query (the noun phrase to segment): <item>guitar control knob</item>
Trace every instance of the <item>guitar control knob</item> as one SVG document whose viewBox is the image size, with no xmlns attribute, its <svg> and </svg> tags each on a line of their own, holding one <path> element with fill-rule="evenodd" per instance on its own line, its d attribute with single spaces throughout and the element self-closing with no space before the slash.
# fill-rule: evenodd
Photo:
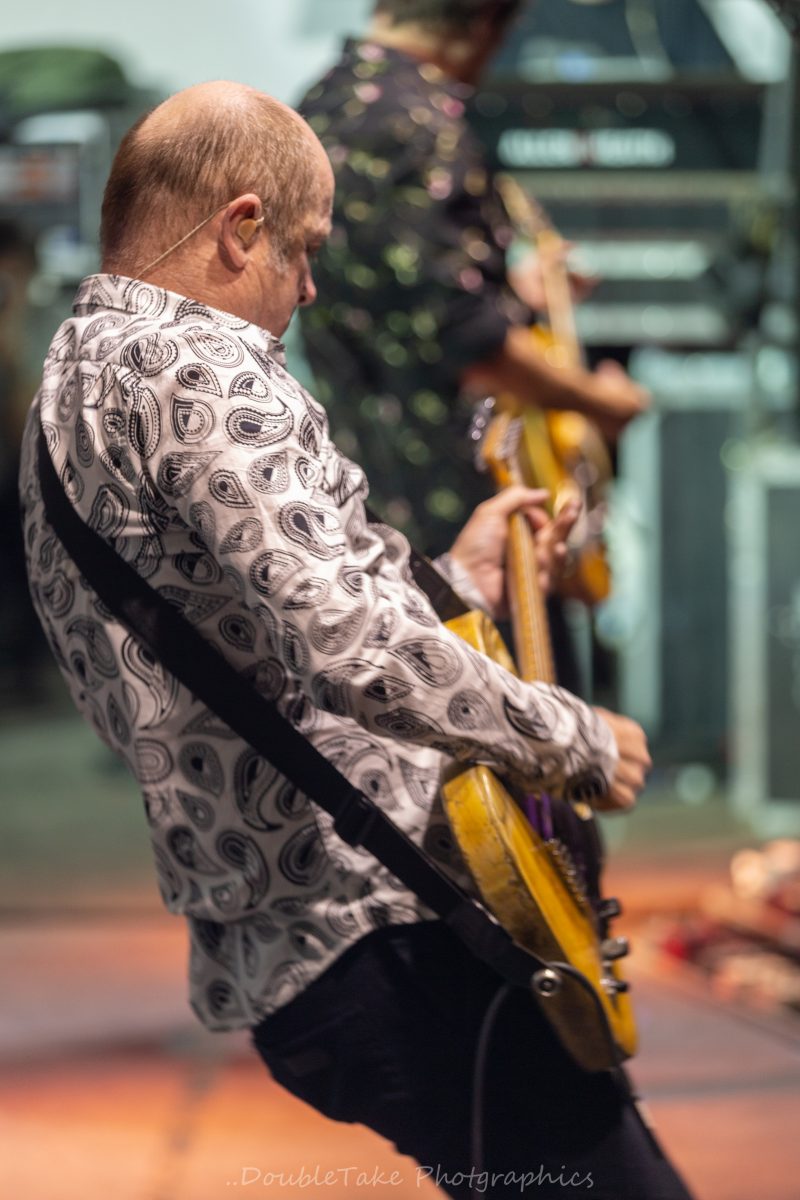
<svg viewBox="0 0 800 1200">
<path fill-rule="evenodd" d="M 613 961 L 621 958 L 627 955 L 630 950 L 629 940 L 623 936 L 618 936 L 605 939 L 601 944 L 601 952 L 602 958 L 606 961 Z"/>
<path fill-rule="evenodd" d="M 628 980 L 618 978 L 613 975 L 605 975 L 602 979 L 602 986 L 607 995 L 612 998 L 617 995 L 626 993 L 631 990 L 631 986 Z"/>
<path fill-rule="evenodd" d="M 598 912 L 600 919 L 606 921 L 612 920 L 620 916 L 622 912 L 622 906 L 620 901 L 614 897 L 609 897 L 601 902 Z"/>
</svg>

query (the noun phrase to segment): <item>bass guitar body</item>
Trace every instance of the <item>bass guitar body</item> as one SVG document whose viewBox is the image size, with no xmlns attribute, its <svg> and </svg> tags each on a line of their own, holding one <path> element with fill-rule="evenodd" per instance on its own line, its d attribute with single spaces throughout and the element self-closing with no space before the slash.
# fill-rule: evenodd
<svg viewBox="0 0 800 1200">
<path fill-rule="evenodd" d="M 604 956 L 604 945 L 613 954 L 617 946 L 609 936 L 602 901 L 591 895 L 580 865 L 583 855 L 556 836 L 546 837 L 534 827 L 523 808 L 529 798 L 515 797 L 487 766 L 476 765 L 453 776 L 443 785 L 442 794 L 446 815 L 463 857 L 484 903 L 516 942 L 548 962 L 569 964 L 581 974 L 591 988 L 562 973 L 557 990 L 538 993 L 539 1003 L 571 1058 L 587 1071 L 609 1070 L 636 1052 L 637 1034 L 633 1008 L 616 960 Z M 484 613 L 470 613 L 447 624 L 473 646 L 509 667 L 514 667 L 498 633 Z M 548 797 L 548 805 L 564 804 Z"/>
</svg>

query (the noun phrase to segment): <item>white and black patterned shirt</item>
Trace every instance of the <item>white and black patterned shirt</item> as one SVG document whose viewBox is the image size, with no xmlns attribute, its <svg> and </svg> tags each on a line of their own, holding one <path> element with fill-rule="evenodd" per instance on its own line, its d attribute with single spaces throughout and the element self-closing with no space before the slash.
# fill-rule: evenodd
<svg viewBox="0 0 800 1200">
<path fill-rule="evenodd" d="M 26 431 L 21 480 L 32 597 L 75 702 L 106 743 L 127 762 L 142 787 L 162 893 L 169 910 L 187 915 L 191 932 L 191 1002 L 208 1027 L 223 1029 L 253 1024 L 293 997 L 360 936 L 382 924 L 414 921 L 431 915 L 367 853 L 346 846 L 332 830 L 330 818 L 297 792 L 148 655 L 100 605 L 44 521 L 34 456 L 39 419 L 64 488 L 81 516 L 174 605 L 354 783 L 377 801 L 408 834 L 452 867 L 452 848 L 438 799 L 441 770 L 451 759 L 480 760 L 553 784 L 576 777 L 610 775 L 616 754 L 610 731 L 584 704 L 553 687 L 521 683 L 447 631 L 408 574 L 408 543 L 399 533 L 365 520 L 365 475 L 331 443 L 324 412 L 286 371 L 281 346 L 269 333 L 233 316 L 139 281 L 95 275 L 82 283 L 73 312 L 52 341 Z"/>
</svg>

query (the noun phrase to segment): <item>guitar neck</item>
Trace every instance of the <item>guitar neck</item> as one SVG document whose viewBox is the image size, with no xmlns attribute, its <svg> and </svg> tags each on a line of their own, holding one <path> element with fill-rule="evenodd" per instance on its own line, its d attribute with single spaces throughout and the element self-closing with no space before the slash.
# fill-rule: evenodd
<svg viewBox="0 0 800 1200">
<path fill-rule="evenodd" d="M 557 256 L 563 240 L 551 229 L 538 234 L 537 243 L 540 254 L 540 265 L 547 311 L 547 321 L 555 342 L 560 347 L 568 366 L 583 366 L 583 352 L 578 334 L 568 270 L 564 261 Z"/>
<path fill-rule="evenodd" d="M 565 365 L 578 366 L 583 364 L 583 353 L 577 331 L 569 275 L 562 251 L 564 240 L 550 222 L 544 211 L 512 176 L 502 173 L 497 176 L 497 185 L 511 220 L 518 230 L 536 246 L 539 256 L 547 313 L 547 321 L 554 338 L 562 353 Z"/>
<path fill-rule="evenodd" d="M 508 575 L 507 586 L 517 666 L 521 678 L 526 681 L 556 682 L 545 600 L 539 586 L 534 537 L 527 517 L 521 513 L 514 513 L 510 519 L 507 570 Z"/>
<path fill-rule="evenodd" d="M 507 590 L 515 648 L 516 665 L 521 678 L 527 681 L 556 682 L 545 600 L 539 583 L 535 539 L 531 524 L 524 513 L 518 511 L 510 517 L 507 556 Z M 524 482 L 518 456 L 518 446 L 521 427 L 520 420 L 507 411 L 492 418 L 484 437 L 483 458 L 499 490 Z"/>
</svg>

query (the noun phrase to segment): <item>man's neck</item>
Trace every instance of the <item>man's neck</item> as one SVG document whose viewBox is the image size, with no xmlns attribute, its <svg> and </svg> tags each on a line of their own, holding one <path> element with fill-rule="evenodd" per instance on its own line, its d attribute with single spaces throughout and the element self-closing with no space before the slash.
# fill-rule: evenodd
<svg viewBox="0 0 800 1200">
<path fill-rule="evenodd" d="M 402 52 L 422 63 L 429 63 L 437 67 L 444 75 L 456 81 L 472 84 L 476 83 L 484 55 L 466 35 L 461 37 L 451 36 L 445 37 L 425 26 L 409 22 L 397 25 L 378 15 L 368 27 L 365 36 L 367 40 Z"/>
<path fill-rule="evenodd" d="M 100 270 L 108 273 L 119 274 L 143 281 L 156 287 L 246 320 L 252 320 L 247 296 L 242 295 L 241 283 L 231 281 L 230 276 L 220 268 L 215 259 L 200 253 L 190 261 L 188 255 L 182 260 L 168 260 L 145 271 L 141 270 L 141 259 L 122 258 L 111 263 L 104 262 Z"/>
</svg>

